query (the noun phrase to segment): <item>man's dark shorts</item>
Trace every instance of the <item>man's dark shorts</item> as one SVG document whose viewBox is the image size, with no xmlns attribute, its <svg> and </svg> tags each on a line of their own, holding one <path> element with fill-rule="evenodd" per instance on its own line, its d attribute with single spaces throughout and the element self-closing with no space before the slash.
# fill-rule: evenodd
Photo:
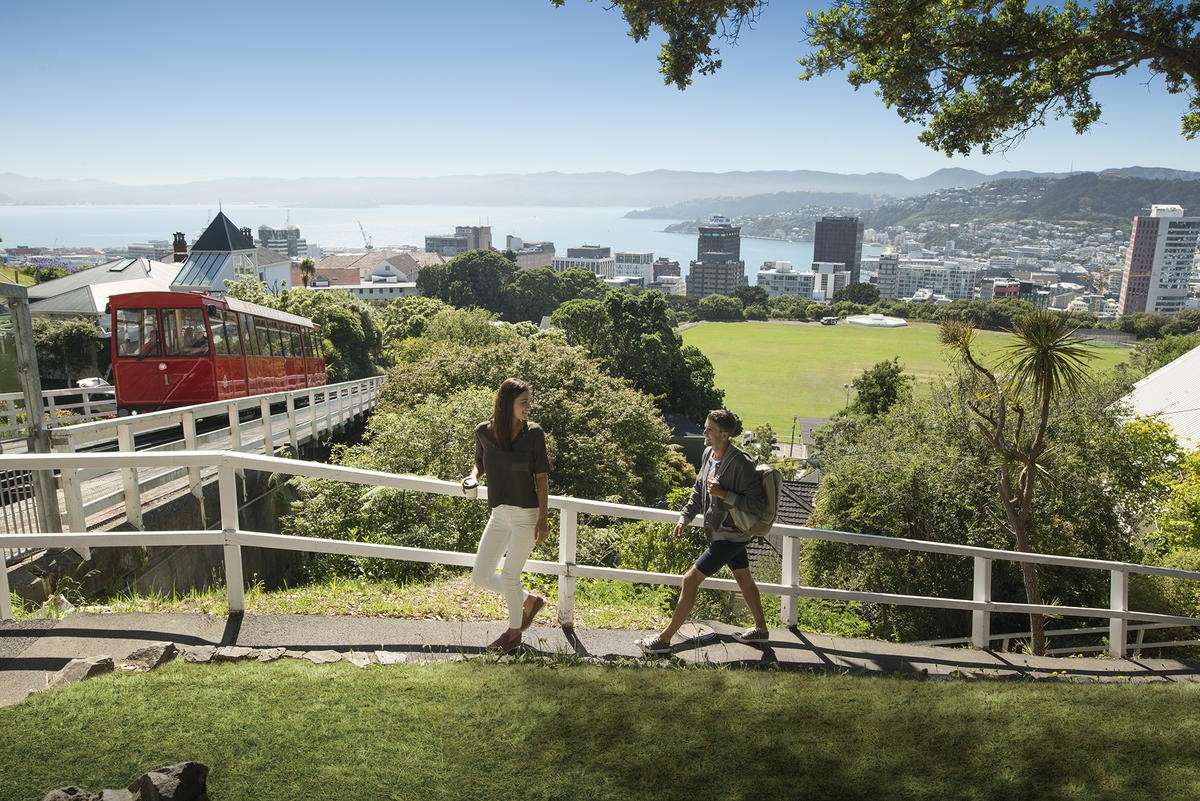
<svg viewBox="0 0 1200 801">
<path fill-rule="evenodd" d="M 728 565 L 731 570 L 749 569 L 749 560 L 746 548 L 746 543 L 723 540 L 716 540 L 711 542 L 707 549 L 695 562 L 695 567 L 707 577 L 712 576 L 723 566 Z"/>
</svg>

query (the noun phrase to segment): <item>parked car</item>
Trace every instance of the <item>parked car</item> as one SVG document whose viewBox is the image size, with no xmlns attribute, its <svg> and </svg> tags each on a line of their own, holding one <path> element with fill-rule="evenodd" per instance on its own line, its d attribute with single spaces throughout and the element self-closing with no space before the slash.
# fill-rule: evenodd
<svg viewBox="0 0 1200 801">
<path fill-rule="evenodd" d="M 839 318 L 835 316 L 827 316 L 820 319 L 820 324 L 825 325 L 837 325 L 839 321 Z"/>
</svg>

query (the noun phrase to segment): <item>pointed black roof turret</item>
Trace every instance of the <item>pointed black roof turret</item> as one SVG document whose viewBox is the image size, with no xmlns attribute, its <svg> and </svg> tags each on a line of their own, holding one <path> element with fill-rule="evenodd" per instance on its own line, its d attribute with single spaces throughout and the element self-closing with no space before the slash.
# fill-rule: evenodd
<svg viewBox="0 0 1200 801">
<path fill-rule="evenodd" d="M 219 212 L 193 246 L 192 251 L 205 251 L 228 252 L 251 249 L 255 247 L 253 241 L 244 234 L 223 212 Z"/>
</svg>

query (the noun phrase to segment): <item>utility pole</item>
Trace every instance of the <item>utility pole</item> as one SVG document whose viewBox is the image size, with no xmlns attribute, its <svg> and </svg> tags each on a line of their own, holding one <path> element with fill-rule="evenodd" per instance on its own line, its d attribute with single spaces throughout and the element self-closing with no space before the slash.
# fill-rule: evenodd
<svg viewBox="0 0 1200 801">
<path fill-rule="evenodd" d="M 0 296 L 5 298 L 12 317 L 18 377 L 21 385 L 25 406 L 28 453 L 50 453 L 49 437 L 45 422 L 41 386 L 26 288 L 15 284 L 0 283 Z M 62 527 L 59 512 L 55 482 L 48 470 L 31 470 L 40 528 L 47 533 L 62 533 Z"/>
</svg>

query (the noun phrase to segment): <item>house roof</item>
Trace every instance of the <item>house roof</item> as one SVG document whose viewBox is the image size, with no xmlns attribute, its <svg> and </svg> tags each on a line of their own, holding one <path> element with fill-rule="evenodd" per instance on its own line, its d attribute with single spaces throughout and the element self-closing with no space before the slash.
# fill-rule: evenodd
<svg viewBox="0 0 1200 801">
<path fill-rule="evenodd" d="M 115 282 L 126 282 L 134 279 L 157 278 L 164 278 L 169 282 L 178 269 L 176 265 L 143 258 L 123 258 L 104 263 L 100 265 L 33 286 L 28 288 L 28 296 L 31 302 L 52 298 L 91 285 Z"/>
<path fill-rule="evenodd" d="M 808 519 L 814 508 L 813 504 L 818 484 L 812 481 L 802 480 L 786 480 L 781 483 L 778 501 L 777 521 L 784 524 L 802 526 L 807 524 Z"/>
<path fill-rule="evenodd" d="M 72 315 L 101 316 L 112 295 L 125 293 L 169 290 L 171 276 L 159 272 L 153 276 L 130 278 L 125 280 L 91 283 L 30 303 L 30 313 L 34 315 Z"/>
<path fill-rule="evenodd" d="M 1200 347 L 1197 347 L 1137 382 L 1132 391 L 1125 399 L 1137 415 L 1156 416 L 1171 426 L 1181 447 L 1192 451 L 1200 446 L 1200 393 L 1196 392 L 1200 384 Z"/>
<path fill-rule="evenodd" d="M 265 247 L 259 246 L 256 249 L 256 264 L 260 267 L 282 263 L 290 263 L 290 258 Z"/>
<path fill-rule="evenodd" d="M 252 239 L 246 237 L 238 227 L 220 210 L 193 246 L 192 251 L 205 251 L 228 252 L 239 250 L 253 250 L 255 246 Z"/>
</svg>

